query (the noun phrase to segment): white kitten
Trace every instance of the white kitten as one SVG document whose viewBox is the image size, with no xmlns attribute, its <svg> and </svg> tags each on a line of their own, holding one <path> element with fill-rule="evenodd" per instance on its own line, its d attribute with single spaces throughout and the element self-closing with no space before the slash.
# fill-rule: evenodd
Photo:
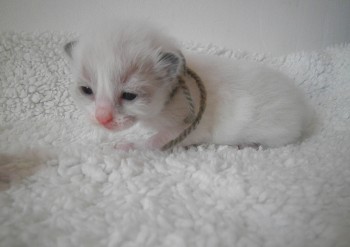
<svg viewBox="0 0 350 247">
<path fill-rule="evenodd" d="M 73 92 L 76 103 L 88 113 L 93 121 L 110 130 L 119 131 L 130 127 L 138 122 L 155 129 L 157 133 L 148 140 L 134 144 L 119 145 L 125 148 L 141 147 L 158 149 L 179 135 L 188 125 L 184 121 L 188 113 L 188 104 L 181 90 L 177 90 L 174 96 L 169 96 L 178 83 L 178 77 L 182 75 L 191 93 L 198 113 L 200 97 L 198 88 L 192 77 L 183 74 L 185 66 L 196 72 L 202 80 L 207 92 L 207 105 L 202 118 L 196 129 L 190 133 L 180 145 L 186 145 L 206 143 L 237 145 L 259 144 L 264 146 L 275 147 L 295 142 L 301 138 L 312 119 L 311 111 L 302 94 L 287 77 L 278 72 L 262 66 L 218 57 L 187 53 L 182 54 L 178 45 L 174 40 L 150 25 L 136 22 L 120 22 L 112 26 L 99 28 L 84 35 L 78 41 L 68 43 L 64 48 L 71 58 L 76 83 Z"/>
</svg>

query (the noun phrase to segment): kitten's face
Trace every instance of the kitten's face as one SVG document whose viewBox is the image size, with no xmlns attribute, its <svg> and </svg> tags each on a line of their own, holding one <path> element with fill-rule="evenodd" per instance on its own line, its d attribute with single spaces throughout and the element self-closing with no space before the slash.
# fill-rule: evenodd
<svg viewBox="0 0 350 247">
<path fill-rule="evenodd" d="M 73 86 L 73 96 L 78 106 L 84 110 L 92 121 L 110 130 L 119 131 L 130 127 L 139 121 L 157 117 L 162 110 L 177 79 L 177 77 L 181 72 L 183 65 L 183 60 L 181 55 L 174 51 L 170 52 L 166 51 L 159 45 L 154 43 L 153 37 L 147 37 L 151 40 L 137 40 L 137 37 L 133 37 L 134 41 L 126 40 L 125 34 L 121 38 L 114 36 L 96 40 L 82 40 L 75 43 L 68 43 L 65 47 L 65 49 L 72 59 L 75 79 L 75 83 Z"/>
</svg>

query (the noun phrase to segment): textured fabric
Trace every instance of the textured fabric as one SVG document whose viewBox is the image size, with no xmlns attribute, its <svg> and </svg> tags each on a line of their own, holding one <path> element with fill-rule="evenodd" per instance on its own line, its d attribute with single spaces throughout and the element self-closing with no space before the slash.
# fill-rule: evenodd
<svg viewBox="0 0 350 247">
<path fill-rule="evenodd" d="M 144 133 L 137 126 L 130 131 L 114 134 L 90 125 L 75 108 L 68 92 L 68 87 L 72 82 L 68 62 L 63 52 L 63 44 L 75 35 L 51 33 L 2 33 L 0 37 L 0 178 L 1 182 L 0 201 L 0 246 L 238 246 L 279 246 L 303 247 L 350 246 L 350 45 L 344 45 L 317 52 L 303 52 L 280 57 L 226 50 L 212 45 L 205 46 L 189 43 L 182 44 L 190 50 L 241 59 L 253 60 L 270 65 L 287 73 L 302 88 L 316 110 L 319 120 L 318 128 L 312 136 L 301 143 L 273 149 L 257 150 L 250 148 L 239 150 L 233 147 L 209 145 L 176 150 L 172 153 L 157 151 L 132 151 L 126 154 L 112 148 L 122 138 L 134 138 Z"/>
</svg>

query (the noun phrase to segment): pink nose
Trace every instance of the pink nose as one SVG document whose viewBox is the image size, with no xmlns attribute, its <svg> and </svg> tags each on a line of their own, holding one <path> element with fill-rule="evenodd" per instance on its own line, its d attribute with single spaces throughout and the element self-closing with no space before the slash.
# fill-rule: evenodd
<svg viewBox="0 0 350 247">
<path fill-rule="evenodd" d="M 113 121 L 113 114 L 111 110 L 107 108 L 98 108 L 97 110 L 96 108 L 95 116 L 97 120 L 100 124 L 105 125 Z"/>
</svg>

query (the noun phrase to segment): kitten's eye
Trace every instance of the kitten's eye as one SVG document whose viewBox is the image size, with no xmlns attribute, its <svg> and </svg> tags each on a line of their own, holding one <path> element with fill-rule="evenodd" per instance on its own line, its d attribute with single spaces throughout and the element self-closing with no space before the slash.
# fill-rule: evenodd
<svg viewBox="0 0 350 247">
<path fill-rule="evenodd" d="M 92 89 L 90 87 L 82 86 L 81 85 L 80 89 L 83 94 L 88 95 L 92 95 L 93 93 Z"/>
<path fill-rule="evenodd" d="M 137 96 L 137 94 L 126 92 L 125 91 L 122 95 L 122 99 L 124 99 L 130 101 L 134 100 Z"/>
</svg>

